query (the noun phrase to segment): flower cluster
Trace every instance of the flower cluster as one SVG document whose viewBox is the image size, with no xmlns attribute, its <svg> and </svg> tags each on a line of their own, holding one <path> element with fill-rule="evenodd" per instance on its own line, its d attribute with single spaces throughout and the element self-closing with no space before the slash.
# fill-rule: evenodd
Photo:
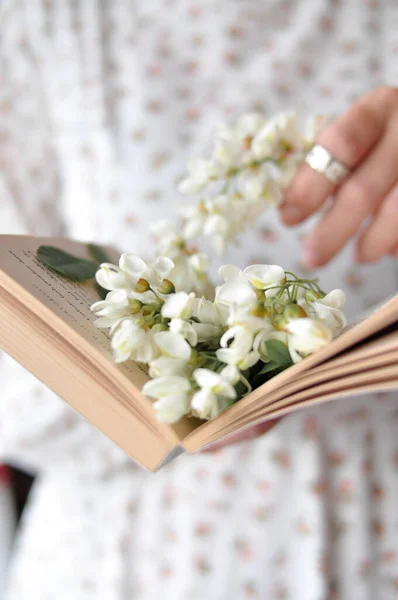
<svg viewBox="0 0 398 600">
<path fill-rule="evenodd" d="M 341 307 L 345 300 L 344 292 L 337 289 L 325 295 L 314 280 L 301 279 L 277 265 L 252 265 L 242 270 L 232 265 L 225 265 L 218 271 L 223 283 L 214 290 L 208 279 L 208 256 L 190 244 L 203 235 L 211 238 L 216 251 L 221 254 L 229 243 L 266 208 L 277 205 L 299 162 L 310 147 L 324 121 L 319 117 L 312 120 L 301 134 L 294 114 L 281 114 L 270 121 L 255 113 L 241 118 L 235 126 L 219 126 L 211 158 L 193 160 L 188 164 L 189 175 L 179 185 L 179 192 L 199 195 L 197 204 L 181 208 L 182 226 L 163 221 L 152 227 L 157 238 L 156 259 L 151 265 L 133 254 L 122 254 L 119 266 L 103 263 L 96 275 L 98 284 L 107 291 L 106 299 L 92 305 L 98 327 L 109 328 L 115 362 L 133 360 L 147 365 L 151 379 L 142 390 L 152 401 L 159 421 L 174 423 L 185 415 L 208 419 L 214 418 L 237 400 L 274 375 L 329 343 L 346 323 Z"/>
<path fill-rule="evenodd" d="M 178 189 L 181 193 L 200 195 L 196 205 L 184 205 L 180 212 L 183 222 L 178 234 L 173 224 L 166 222 L 155 225 L 154 232 L 159 241 L 157 254 L 170 256 L 176 263 L 176 270 L 190 269 L 192 290 L 200 293 L 205 285 L 205 269 L 200 257 L 190 246 L 192 240 L 201 237 L 209 237 L 216 253 L 222 256 L 228 243 L 236 241 L 238 235 L 264 211 L 279 204 L 284 189 L 290 181 L 305 153 L 312 146 L 317 135 L 325 123 L 324 117 L 318 116 L 309 120 L 301 133 L 295 113 L 283 113 L 268 121 L 259 113 L 244 115 L 234 126 L 219 125 L 210 159 L 194 159 L 188 162 L 188 176 L 180 182 Z"/>
<path fill-rule="evenodd" d="M 103 264 L 97 273 L 97 282 L 109 292 L 105 300 L 91 306 L 97 317 L 96 326 L 110 329 L 112 347 L 116 363 L 132 360 L 148 365 L 151 380 L 144 385 L 143 392 L 155 401 L 154 406 L 157 416 L 163 422 L 174 423 L 186 414 L 205 419 L 213 418 L 257 385 L 328 343 L 346 322 L 340 307 L 346 301 L 342 290 L 335 290 L 325 296 L 314 280 L 300 279 L 276 265 L 252 265 L 243 270 L 231 265 L 224 265 L 219 272 L 225 283 L 216 288 L 214 300 L 196 296 L 194 292 L 177 291 L 172 276 L 175 266 L 169 257 L 160 257 L 151 266 L 135 255 L 123 254 L 118 265 Z"/>
</svg>

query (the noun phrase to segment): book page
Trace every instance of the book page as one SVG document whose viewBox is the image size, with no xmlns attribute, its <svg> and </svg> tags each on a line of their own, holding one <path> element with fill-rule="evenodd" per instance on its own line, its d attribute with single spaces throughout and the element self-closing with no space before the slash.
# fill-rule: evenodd
<svg viewBox="0 0 398 600">
<path fill-rule="evenodd" d="M 89 258 L 85 245 L 80 243 L 62 239 L 41 239 L 25 236 L 0 236 L 0 270 L 7 274 L 53 313 L 64 321 L 112 363 L 115 368 L 134 381 L 135 385 L 141 387 L 149 378 L 146 371 L 142 365 L 131 361 L 118 365 L 113 361 L 109 335 L 106 330 L 97 328 L 94 324 L 96 317 L 89 307 L 95 302 L 101 299 L 96 288 L 94 281 L 78 282 L 65 278 L 48 269 L 37 260 L 36 252 L 41 243 L 55 246 L 82 258 Z"/>
<path fill-rule="evenodd" d="M 63 330 L 62 334 L 68 336 L 69 327 L 73 329 L 74 339 L 70 341 L 76 348 L 82 338 L 81 345 L 86 347 L 83 351 L 88 351 L 98 370 L 105 369 L 113 379 L 117 376 L 121 384 L 135 401 L 134 405 L 143 415 L 147 423 L 169 438 L 182 439 L 198 426 L 197 420 L 187 418 L 172 426 L 157 422 L 151 401 L 141 393 L 142 386 L 149 378 L 144 365 L 130 361 L 120 364 L 115 363 L 112 356 L 110 340 L 107 330 L 99 329 L 94 325 L 96 317 L 89 307 L 100 299 L 94 281 L 78 282 L 65 278 L 50 270 L 36 260 L 37 248 L 42 244 L 54 246 L 81 258 L 89 258 L 86 244 L 60 238 L 39 238 L 28 236 L 0 236 L 0 285 L 7 290 L 15 281 L 13 293 L 41 320 L 45 320 L 54 330 L 61 325 L 58 319 L 62 319 Z M 113 262 L 117 265 L 119 255 L 116 251 L 109 250 Z M 33 296 L 39 305 L 33 311 L 33 306 L 29 304 L 29 299 Z M 48 317 L 47 309 L 55 316 L 53 323 Z M 20 293 L 24 298 L 19 298 Z"/>
</svg>

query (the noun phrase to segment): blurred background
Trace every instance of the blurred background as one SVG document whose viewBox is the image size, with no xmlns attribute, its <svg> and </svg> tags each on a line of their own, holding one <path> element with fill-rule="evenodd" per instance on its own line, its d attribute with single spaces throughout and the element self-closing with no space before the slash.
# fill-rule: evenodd
<svg viewBox="0 0 398 600">
<path fill-rule="evenodd" d="M 33 480 L 31 476 L 24 472 L 12 467 L 4 465 L 0 465 L 0 600 L 2 600 L 4 591 L 8 565 L 23 509 L 28 497 Z"/>
</svg>

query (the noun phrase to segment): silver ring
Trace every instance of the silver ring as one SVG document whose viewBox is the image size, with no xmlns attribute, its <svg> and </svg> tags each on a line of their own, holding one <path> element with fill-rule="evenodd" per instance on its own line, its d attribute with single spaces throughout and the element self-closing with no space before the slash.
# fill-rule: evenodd
<svg viewBox="0 0 398 600">
<path fill-rule="evenodd" d="M 345 164 L 334 157 L 327 149 L 317 143 L 308 153 L 305 158 L 305 162 L 313 169 L 326 177 L 331 182 L 334 184 L 340 184 L 347 176 L 350 172 L 350 170 Z"/>
</svg>

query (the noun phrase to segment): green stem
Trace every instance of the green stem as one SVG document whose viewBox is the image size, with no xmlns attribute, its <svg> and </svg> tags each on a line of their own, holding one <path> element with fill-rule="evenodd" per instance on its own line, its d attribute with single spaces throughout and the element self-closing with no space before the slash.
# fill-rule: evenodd
<svg viewBox="0 0 398 600">
<path fill-rule="evenodd" d="M 247 389 L 247 393 L 250 393 L 252 391 L 252 387 L 248 381 L 243 375 L 244 374 L 240 373 L 240 381 L 245 385 Z"/>
</svg>

